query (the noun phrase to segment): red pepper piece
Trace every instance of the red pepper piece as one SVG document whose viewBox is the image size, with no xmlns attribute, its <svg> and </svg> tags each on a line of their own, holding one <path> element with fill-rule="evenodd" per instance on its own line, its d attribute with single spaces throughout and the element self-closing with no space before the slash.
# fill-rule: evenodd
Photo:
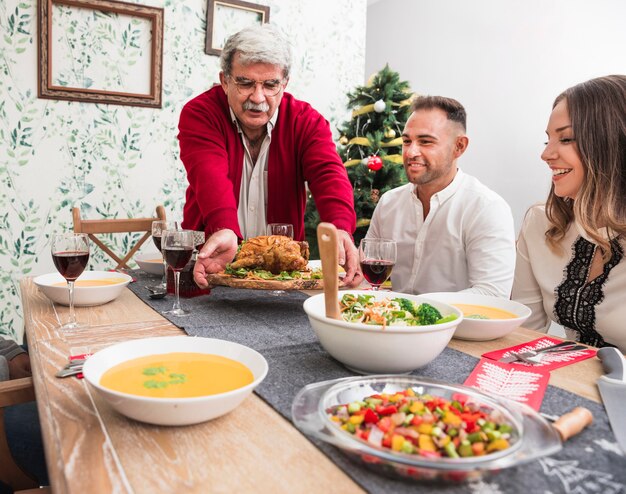
<svg viewBox="0 0 626 494">
<path fill-rule="evenodd" d="M 379 416 L 372 410 L 368 408 L 366 408 L 364 414 L 364 422 L 367 423 L 377 423 L 379 420 Z"/>
<path fill-rule="evenodd" d="M 386 416 L 387 417 L 382 417 L 379 421 L 377 425 L 379 429 L 385 432 L 389 431 L 393 424 L 390 417 Z"/>
<path fill-rule="evenodd" d="M 398 412 L 398 409 L 396 405 L 393 405 L 383 406 L 380 405 L 376 407 L 376 412 L 380 415 L 390 415 Z"/>
</svg>

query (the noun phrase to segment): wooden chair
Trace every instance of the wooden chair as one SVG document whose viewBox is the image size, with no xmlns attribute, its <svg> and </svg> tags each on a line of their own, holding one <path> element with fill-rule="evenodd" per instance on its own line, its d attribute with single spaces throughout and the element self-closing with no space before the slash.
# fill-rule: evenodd
<svg viewBox="0 0 626 494">
<path fill-rule="evenodd" d="M 76 207 L 73 208 L 73 216 L 74 232 L 79 233 L 87 233 L 90 239 L 116 262 L 118 263 L 115 269 L 129 269 L 127 263 L 143 244 L 151 235 L 152 222 L 159 220 L 166 220 L 165 208 L 160 205 L 156 207 L 156 217 L 146 218 L 112 219 L 90 220 L 84 220 L 81 218 L 80 209 Z M 145 232 L 145 234 L 138 240 L 127 254 L 122 259 L 98 238 L 95 234 L 124 233 L 129 233 L 132 232 Z"/>
<path fill-rule="evenodd" d="M 15 462 L 9 450 L 4 423 L 4 407 L 24 403 L 35 400 L 33 382 L 31 377 L 23 378 L 0 382 L 0 459 L 0 481 L 8 485 L 14 490 L 38 488 L 38 483 L 19 467 Z"/>
</svg>

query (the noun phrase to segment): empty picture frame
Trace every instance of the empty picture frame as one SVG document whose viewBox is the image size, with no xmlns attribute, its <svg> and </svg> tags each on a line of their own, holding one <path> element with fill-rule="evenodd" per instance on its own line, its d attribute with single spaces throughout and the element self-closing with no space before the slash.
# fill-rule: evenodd
<svg viewBox="0 0 626 494">
<path fill-rule="evenodd" d="M 219 56 L 228 37 L 246 27 L 257 24 L 261 25 L 269 22 L 270 7 L 239 0 L 208 0 L 207 11 L 207 28 L 205 52 L 210 55 L 214 55 Z"/>
<path fill-rule="evenodd" d="M 150 7 L 110 0 L 38 0 L 39 48 L 39 67 L 38 96 L 42 98 L 161 108 L 162 104 L 162 73 L 164 12 L 162 8 Z"/>
</svg>

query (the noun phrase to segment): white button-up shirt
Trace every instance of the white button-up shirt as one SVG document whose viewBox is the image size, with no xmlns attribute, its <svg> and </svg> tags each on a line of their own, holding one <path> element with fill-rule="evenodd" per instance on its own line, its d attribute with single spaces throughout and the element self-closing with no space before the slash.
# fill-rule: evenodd
<svg viewBox="0 0 626 494">
<path fill-rule="evenodd" d="M 250 238 L 266 234 L 267 224 L 266 214 L 267 200 L 267 183 L 269 148 L 271 141 L 271 133 L 275 125 L 278 114 L 278 108 L 267 124 L 267 132 L 262 144 L 256 163 L 252 159 L 246 140 L 234 113 L 231 108 L 230 112 L 232 120 L 236 125 L 245 148 L 238 208 L 238 220 L 240 229 L 244 239 Z"/>
<path fill-rule="evenodd" d="M 509 298 L 513 279 L 515 262 L 515 235 L 511 209 L 504 199 L 481 183 L 477 179 L 458 170 L 451 184 L 431 197 L 429 214 L 425 219 L 422 205 L 415 193 L 415 185 L 410 183 L 387 192 L 380 198 L 372 218 L 367 237 L 392 239 L 397 241 L 397 260 L 391 275 L 393 291 L 416 294 L 444 291 L 467 291 Z"/>
</svg>

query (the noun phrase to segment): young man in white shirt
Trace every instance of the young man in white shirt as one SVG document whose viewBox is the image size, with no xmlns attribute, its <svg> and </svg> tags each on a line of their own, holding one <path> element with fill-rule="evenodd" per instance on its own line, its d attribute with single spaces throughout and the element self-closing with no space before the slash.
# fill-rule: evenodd
<svg viewBox="0 0 626 494">
<path fill-rule="evenodd" d="M 457 167 L 457 160 L 466 150 L 469 142 L 466 134 L 466 113 L 464 107 L 454 99 L 436 96 L 424 96 L 416 99 L 403 133 L 403 162 L 409 183 L 385 193 L 377 205 L 366 237 L 394 239 L 397 243 L 397 260 L 391 276 L 394 291 L 417 294 L 444 291 L 467 291 L 509 298 L 513 279 L 515 263 L 515 235 L 511 209 L 504 199 L 471 176 L 464 173 Z"/>
</svg>

